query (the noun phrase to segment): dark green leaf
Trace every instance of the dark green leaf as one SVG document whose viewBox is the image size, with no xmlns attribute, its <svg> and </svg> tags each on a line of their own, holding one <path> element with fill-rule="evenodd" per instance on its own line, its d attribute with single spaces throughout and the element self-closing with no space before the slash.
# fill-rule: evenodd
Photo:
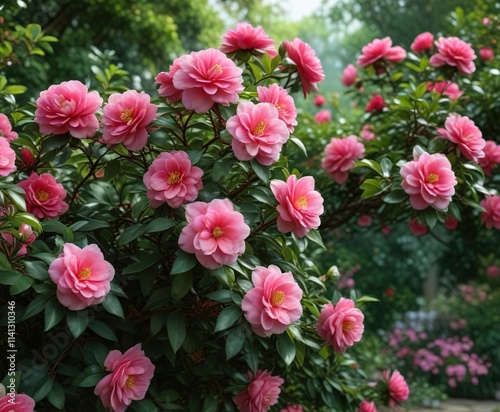
<svg viewBox="0 0 500 412">
<path fill-rule="evenodd" d="M 45 308 L 45 325 L 44 332 L 49 330 L 60 322 L 64 316 L 66 311 L 56 298 L 52 298 L 47 304 Z"/>
<path fill-rule="evenodd" d="M 245 343 L 245 335 L 241 327 L 238 326 L 231 331 L 227 337 L 225 345 L 226 361 L 230 359 L 240 352 L 243 347 Z"/>
<path fill-rule="evenodd" d="M 119 238 L 117 242 L 119 246 L 123 246 L 129 243 L 134 240 L 140 236 L 144 233 L 146 229 L 146 225 L 142 224 L 138 224 L 129 227 L 124 230 Z"/>
<path fill-rule="evenodd" d="M 123 309 L 121 304 L 117 297 L 112 293 L 107 293 L 106 297 L 102 303 L 103 306 L 106 311 L 119 317 L 123 319 L 124 317 Z"/>
<path fill-rule="evenodd" d="M 183 314 L 179 312 L 173 312 L 168 315 L 167 322 L 167 328 L 168 338 L 175 354 L 184 342 L 186 335 L 186 322 Z"/>
<path fill-rule="evenodd" d="M 192 272 L 187 272 L 174 277 L 172 284 L 172 290 L 171 295 L 173 300 L 177 301 L 181 300 L 187 293 L 192 286 L 193 280 Z"/>
<path fill-rule="evenodd" d="M 192 269 L 196 265 L 197 261 L 196 257 L 192 254 L 189 254 L 183 251 L 180 251 L 177 256 L 175 260 L 172 268 L 170 274 L 173 275 L 184 273 Z"/>
<path fill-rule="evenodd" d="M 250 164 L 252 168 L 258 177 L 265 183 L 267 183 L 271 175 L 271 172 L 268 166 L 264 166 L 259 163 L 254 159 L 250 160 Z"/>
<path fill-rule="evenodd" d="M 234 325 L 235 322 L 239 319 L 242 314 L 241 309 L 237 306 L 228 306 L 222 310 L 217 319 L 216 325 L 214 331 L 217 332 L 225 330 Z"/>
<path fill-rule="evenodd" d="M 288 367 L 292 363 L 295 358 L 296 350 L 295 346 L 286 332 L 278 335 L 277 342 L 276 344 L 278 352 L 285 363 Z"/>
<path fill-rule="evenodd" d="M 114 341 L 118 340 L 113 330 L 106 324 L 100 321 L 94 319 L 93 321 L 88 324 L 88 327 L 92 330 L 98 335 L 108 340 Z"/>
<path fill-rule="evenodd" d="M 164 231 L 173 227 L 180 223 L 176 221 L 165 217 L 161 217 L 155 219 L 149 223 L 145 229 L 144 233 L 152 233 L 157 232 Z"/>
<path fill-rule="evenodd" d="M 65 393 L 63 387 L 59 382 L 55 381 L 50 391 L 47 395 L 47 399 L 55 408 L 60 409 L 64 409 L 65 399 Z"/>
<path fill-rule="evenodd" d="M 88 311 L 85 309 L 78 311 L 67 311 L 66 316 L 66 320 L 69 328 L 74 338 L 78 338 L 86 329 L 89 323 L 89 318 Z"/>
<path fill-rule="evenodd" d="M 408 199 L 408 195 L 402 190 L 393 190 L 383 198 L 384 203 L 395 204 L 400 203 Z"/>
<path fill-rule="evenodd" d="M 43 281 L 44 280 L 49 279 L 48 270 L 48 269 L 43 262 L 25 261 L 24 263 L 27 274 L 31 277 L 35 279 Z"/>
</svg>

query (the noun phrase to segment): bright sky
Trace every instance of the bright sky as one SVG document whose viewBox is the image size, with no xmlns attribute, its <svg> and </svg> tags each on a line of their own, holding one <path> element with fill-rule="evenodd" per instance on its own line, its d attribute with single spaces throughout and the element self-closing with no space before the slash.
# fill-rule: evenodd
<svg viewBox="0 0 500 412">
<path fill-rule="evenodd" d="M 322 0 L 281 0 L 279 2 L 288 13 L 291 19 L 295 21 L 299 20 L 303 17 L 313 14 L 314 11 L 320 7 Z"/>
</svg>

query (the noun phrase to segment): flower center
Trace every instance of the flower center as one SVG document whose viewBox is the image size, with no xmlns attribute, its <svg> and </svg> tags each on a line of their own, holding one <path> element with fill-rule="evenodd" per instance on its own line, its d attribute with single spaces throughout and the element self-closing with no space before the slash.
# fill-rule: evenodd
<svg viewBox="0 0 500 412">
<path fill-rule="evenodd" d="M 131 388 L 133 386 L 134 382 L 134 376 L 128 376 L 126 382 L 125 381 L 125 385 L 127 388 Z"/>
<path fill-rule="evenodd" d="M 296 204 L 297 206 L 301 208 L 307 207 L 307 200 L 306 196 L 301 196 L 297 199 Z"/>
<path fill-rule="evenodd" d="M 44 190 L 40 190 L 36 192 L 36 197 L 39 201 L 43 202 L 47 200 L 49 197 L 49 193 Z"/>
<path fill-rule="evenodd" d="M 223 70 L 220 64 L 216 64 L 213 66 L 214 72 L 215 70 L 218 74 L 222 74 L 223 72 Z"/>
<path fill-rule="evenodd" d="M 213 234 L 214 238 L 218 238 L 219 237 L 224 233 L 220 227 L 218 226 L 216 226 L 213 230 Z"/>
<path fill-rule="evenodd" d="M 264 132 L 267 125 L 265 121 L 260 121 L 257 125 L 254 130 L 254 135 L 260 135 Z"/>
<path fill-rule="evenodd" d="M 84 267 L 77 276 L 79 280 L 84 281 L 91 277 L 91 268 L 89 267 Z"/>
<path fill-rule="evenodd" d="M 355 326 L 355 322 L 349 321 L 345 321 L 347 322 L 343 322 L 342 326 L 342 330 L 344 331 L 348 331 L 352 330 Z"/>
<path fill-rule="evenodd" d="M 122 121 L 128 124 L 133 120 L 133 111 L 131 108 L 127 108 L 122 112 L 120 117 Z"/>
<path fill-rule="evenodd" d="M 435 183 L 439 181 L 439 175 L 434 173 L 430 173 L 426 178 L 426 182 L 431 184 Z"/>
<path fill-rule="evenodd" d="M 280 112 L 284 110 L 286 106 L 284 105 L 286 104 L 276 104 L 275 106 L 278 111 Z"/>
<path fill-rule="evenodd" d="M 180 183 L 182 180 L 183 176 L 184 175 L 177 171 L 174 171 L 169 174 L 167 179 L 167 183 L 171 185 Z"/>
<path fill-rule="evenodd" d="M 271 297 L 271 304 L 274 306 L 278 306 L 282 304 L 285 298 L 285 293 L 282 291 L 279 290 L 274 292 L 273 293 Z"/>
</svg>

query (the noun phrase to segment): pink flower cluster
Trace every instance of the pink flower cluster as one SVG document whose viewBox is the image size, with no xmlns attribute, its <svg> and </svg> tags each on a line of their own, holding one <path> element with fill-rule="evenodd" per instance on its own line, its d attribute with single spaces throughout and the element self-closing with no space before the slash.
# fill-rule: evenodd
<svg viewBox="0 0 500 412">
<path fill-rule="evenodd" d="M 242 160 L 250 160 L 254 158 L 261 164 L 268 166 L 276 162 L 279 158 L 281 150 L 283 145 L 289 138 L 290 133 L 286 123 L 279 118 L 279 112 L 273 104 L 269 103 L 260 103 L 256 104 L 249 102 L 241 102 L 237 108 L 237 114 L 228 119 L 226 124 L 226 128 L 233 138 L 232 143 L 232 149 L 237 159 Z"/>
<path fill-rule="evenodd" d="M 366 400 L 363 400 L 361 403 L 357 412 L 378 412 L 378 411 L 375 405 L 375 402 L 370 402 Z"/>
<path fill-rule="evenodd" d="M 325 340 L 325 345 L 332 345 L 335 351 L 339 353 L 343 353 L 348 348 L 354 345 L 354 343 L 360 341 L 364 330 L 364 315 L 359 309 L 354 307 L 355 305 L 352 299 L 341 298 L 336 305 L 329 303 L 324 306 L 321 312 L 316 325 L 316 330 L 320 336 Z"/>
<path fill-rule="evenodd" d="M 419 219 L 415 217 L 410 219 L 409 224 L 409 228 L 411 233 L 416 236 L 422 236 L 428 233 L 429 229 L 429 227 L 425 224 L 418 220 Z"/>
<path fill-rule="evenodd" d="M 18 136 L 17 132 L 13 131 L 12 132 L 12 127 L 10 122 L 6 115 L 2 113 L 0 113 L 0 137 L 3 137 L 9 141 L 9 142 L 15 140 Z"/>
<path fill-rule="evenodd" d="M 325 109 L 323 110 L 318 111 L 314 117 L 314 121 L 318 124 L 324 124 L 328 123 L 332 120 L 332 116 L 330 110 Z"/>
<path fill-rule="evenodd" d="M 434 91 L 442 95 L 446 96 L 452 101 L 456 101 L 463 95 L 463 91 L 461 91 L 456 83 L 449 81 L 441 81 L 436 83 L 429 82 L 427 85 L 427 90 L 430 92 Z"/>
<path fill-rule="evenodd" d="M 368 112 L 373 112 L 371 113 L 382 111 L 386 104 L 384 99 L 381 95 L 377 94 L 374 94 L 371 99 L 367 104 L 365 107 L 365 111 Z"/>
<path fill-rule="evenodd" d="M 191 162 L 187 153 L 180 151 L 173 151 L 169 152 L 163 152 L 153 161 L 148 170 L 142 178 L 147 190 L 146 194 L 153 208 L 158 208 L 161 204 L 166 203 L 173 208 L 178 208 L 184 203 L 193 201 L 197 198 L 199 190 L 203 188 L 202 180 L 203 172 L 199 167 L 191 166 Z"/>
<path fill-rule="evenodd" d="M 247 389 L 232 398 L 234 402 L 238 407 L 239 411 L 244 412 L 266 412 L 269 408 L 277 403 L 281 390 L 280 386 L 285 382 L 282 378 L 277 376 L 273 376 L 266 370 L 258 370 L 254 375 L 250 370 L 247 374 L 249 382 Z"/>
<path fill-rule="evenodd" d="M 0 176 L 7 176 L 16 170 L 15 162 L 16 156 L 14 150 L 10 147 L 10 143 L 8 139 L 4 137 L 0 137 Z"/>
<path fill-rule="evenodd" d="M 464 74 L 472 74 L 475 70 L 475 65 L 473 60 L 477 58 L 471 46 L 462 40 L 456 37 L 444 38 L 446 37 L 440 37 L 435 43 L 438 51 L 430 58 L 429 63 L 435 67 L 447 66 L 456 67 L 459 73 Z"/>
<path fill-rule="evenodd" d="M 324 155 L 322 159 L 322 167 L 338 184 L 344 184 L 347 180 L 349 175 L 348 171 L 353 168 L 357 160 L 362 158 L 365 150 L 364 145 L 353 135 L 343 138 L 332 138 L 330 142 L 325 148 Z"/>
<path fill-rule="evenodd" d="M 322 107 L 326 102 L 326 100 L 324 96 L 320 94 L 317 94 L 314 99 L 314 105 L 318 107 Z"/>
<path fill-rule="evenodd" d="M 427 50 L 432 50 L 433 46 L 434 38 L 433 34 L 429 32 L 426 32 L 419 34 L 414 40 L 411 45 L 411 50 L 415 53 L 420 54 L 426 51 Z"/>
<path fill-rule="evenodd" d="M 115 93 L 110 96 L 108 101 L 103 110 L 102 122 L 103 128 L 102 142 L 109 146 L 122 143 L 128 150 L 142 150 L 147 143 L 148 135 L 147 127 L 155 118 L 157 111 L 157 106 L 150 103 L 150 96 L 143 92 L 139 93 L 135 90 L 129 90 L 121 94 Z"/>
<path fill-rule="evenodd" d="M 492 48 L 488 47 L 484 47 L 479 50 L 479 55 L 482 60 L 487 61 L 493 61 L 494 59 L 494 52 Z"/>
<path fill-rule="evenodd" d="M 496 229 L 500 229 L 500 195 L 487 195 L 483 201 L 479 202 L 485 211 L 481 215 L 481 219 L 488 229 L 495 227 Z"/>
<path fill-rule="evenodd" d="M 57 286 L 57 297 L 61 304 L 75 311 L 83 309 L 89 306 L 101 303 L 110 291 L 110 283 L 115 274 L 115 270 L 111 264 L 105 260 L 101 251 L 97 245 L 93 244 L 81 248 L 74 244 L 70 243 L 65 243 L 63 247 L 63 251 L 50 265 L 48 271 L 51 279 Z"/>
<path fill-rule="evenodd" d="M 478 159 L 478 163 L 481 167 L 487 176 L 491 176 L 492 170 L 494 168 L 500 163 L 500 146 L 495 141 L 487 140 L 483 149 L 484 157 Z"/>
<path fill-rule="evenodd" d="M 442 154 L 430 154 L 423 152 L 416 160 L 408 162 L 403 165 L 400 172 L 403 179 L 401 184 L 406 193 L 410 194 L 410 203 L 412 207 L 418 210 L 422 210 L 430 206 L 437 210 L 442 210 L 446 209 L 455 193 L 454 185 L 458 184 L 450 163 L 446 156 Z"/>
<path fill-rule="evenodd" d="M 309 44 L 305 43 L 300 38 L 295 38 L 292 42 L 286 41 L 283 43 L 286 49 L 288 57 L 291 60 L 296 64 L 297 71 L 299 75 L 303 91 L 305 98 L 311 91 L 311 89 L 318 91 L 317 84 L 323 81 L 325 76 L 321 63 L 316 54 Z"/>
<path fill-rule="evenodd" d="M 17 183 L 25 192 L 25 199 L 28 212 L 33 214 L 36 218 L 54 218 L 63 214 L 68 210 L 69 206 L 64 200 L 66 196 L 66 192 L 62 184 L 58 183 L 53 176 L 47 173 L 39 175 L 34 172 L 28 178 Z"/>
<path fill-rule="evenodd" d="M 101 380 L 97 384 L 94 391 L 95 395 L 100 397 L 105 408 L 110 408 L 115 412 L 124 412 L 133 400 L 140 400 L 144 399 L 154 373 L 155 367 L 141 348 L 141 344 L 137 344 L 129 349 L 123 354 L 117 350 L 111 351 L 107 356 L 104 362 L 104 366 L 109 373 Z"/>
<path fill-rule="evenodd" d="M 262 266 L 257 266 L 252 273 L 252 282 L 254 287 L 247 292 L 243 298 L 242 303 L 242 309 L 247 320 L 256 334 L 263 337 L 267 337 L 273 334 L 279 334 L 284 332 L 290 324 L 294 322 L 300 318 L 302 314 L 302 308 L 300 303 L 302 296 L 302 291 L 290 272 L 282 272 L 276 265 L 271 265 L 267 268 Z"/>
<path fill-rule="evenodd" d="M 291 134 L 297 124 L 296 116 L 297 118 L 297 112 L 293 98 L 293 97 L 288 94 L 287 90 L 277 84 L 273 84 L 268 87 L 260 86 L 257 87 L 257 92 L 260 103 L 270 103 L 278 110 L 278 118 L 286 124 Z"/>
<path fill-rule="evenodd" d="M 323 201 L 324 201 L 320 193 L 314 190 L 314 178 L 310 176 L 303 177 L 299 179 L 294 175 L 290 175 L 286 182 L 278 180 L 273 180 L 270 184 L 271 189 L 278 203 L 276 209 L 279 214 L 277 221 L 278 230 L 283 233 L 293 232 L 297 237 L 304 237 L 311 229 L 317 229 L 320 225 L 320 215 L 324 212 Z"/>
<path fill-rule="evenodd" d="M 409 398 L 410 391 L 405 379 L 401 373 L 397 370 L 394 370 L 392 373 L 388 370 L 383 372 L 383 376 L 386 381 L 388 386 L 389 400 L 389 406 L 393 407 L 397 404 L 405 401 Z"/>
<path fill-rule="evenodd" d="M 188 204 L 186 208 L 186 219 L 188 224 L 182 229 L 179 239 L 179 247 L 187 253 L 194 253 L 200 264 L 209 269 L 213 269 L 234 263 L 245 250 L 245 240 L 250 233 L 250 228 L 244 221 L 243 215 L 239 212 L 234 210 L 233 205 L 228 199 L 214 199 L 210 203 L 198 202 Z"/>
<path fill-rule="evenodd" d="M 99 127 L 99 122 L 95 114 L 102 104 L 103 100 L 96 91 L 88 92 L 87 87 L 79 81 L 73 80 L 50 86 L 49 89 L 41 92 L 39 97 L 36 101 L 37 108 L 35 112 L 35 121 L 39 124 L 41 133 L 46 134 L 63 134 L 68 133 L 77 138 L 89 138 L 94 136 Z"/>
<path fill-rule="evenodd" d="M 34 412 L 35 405 L 35 401 L 29 396 L 25 394 L 21 394 L 15 393 L 14 397 L 11 397 L 10 393 L 0 397 L 0 412 Z M 14 404 L 13 405 L 12 400 L 14 400 Z"/>
<path fill-rule="evenodd" d="M 171 103 L 181 100 L 186 109 L 193 110 L 197 113 L 204 113 L 211 109 L 214 104 L 228 105 L 237 101 L 239 97 L 238 93 L 244 90 L 242 75 L 242 70 L 220 50 L 214 49 L 207 49 L 179 57 L 175 60 L 168 73 L 164 72 L 159 73 L 155 79 L 157 83 L 160 83 L 159 94 L 165 97 Z"/>
<path fill-rule="evenodd" d="M 370 141 L 375 139 L 378 137 L 375 133 L 372 125 L 364 125 L 360 133 L 360 137 L 367 141 Z"/>
<path fill-rule="evenodd" d="M 357 70 L 355 66 L 351 64 L 349 64 L 343 71 L 341 77 L 341 82 L 345 87 L 349 87 L 355 84 L 358 76 L 358 74 Z"/>
<path fill-rule="evenodd" d="M 366 45 L 362 48 L 362 54 L 358 59 L 357 64 L 361 67 L 366 67 L 384 60 L 384 61 L 396 63 L 400 62 L 406 58 L 406 51 L 399 46 L 392 47 L 392 40 L 389 36 L 382 39 L 375 39 L 370 43 Z"/>
<path fill-rule="evenodd" d="M 485 155 L 483 149 L 486 143 L 482 137 L 482 133 L 472 120 L 465 116 L 461 116 L 457 114 L 450 114 L 445 121 L 445 128 L 437 128 L 438 137 L 448 140 L 457 145 L 458 148 L 467 159 L 478 163 L 478 159 L 483 158 Z"/>
<path fill-rule="evenodd" d="M 242 51 L 247 51 L 252 53 L 261 54 L 267 53 L 272 58 L 276 56 L 274 41 L 266 34 L 263 28 L 259 26 L 254 28 L 253 26 L 245 22 L 241 22 L 236 24 L 235 28 L 230 30 L 222 36 L 223 42 L 220 47 L 221 51 L 226 54 L 230 54 Z"/>
</svg>

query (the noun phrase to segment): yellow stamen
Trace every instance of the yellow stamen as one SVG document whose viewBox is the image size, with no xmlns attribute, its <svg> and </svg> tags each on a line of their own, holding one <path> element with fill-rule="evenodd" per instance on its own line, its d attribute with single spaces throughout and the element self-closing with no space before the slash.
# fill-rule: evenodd
<svg viewBox="0 0 500 412">
<path fill-rule="evenodd" d="M 439 181 L 439 175 L 434 173 L 430 173 L 426 178 L 426 182 L 429 183 L 435 183 Z"/>
<path fill-rule="evenodd" d="M 40 190 L 36 192 L 36 197 L 39 201 L 43 202 L 49 199 L 49 195 L 46 191 L 42 190 Z"/>
<path fill-rule="evenodd" d="M 127 108 L 122 112 L 120 117 L 122 121 L 128 124 L 133 120 L 133 111 L 131 108 Z"/>
<path fill-rule="evenodd" d="M 220 237 L 224 233 L 221 229 L 221 228 L 217 226 L 213 230 L 213 236 L 216 238 Z"/>
<path fill-rule="evenodd" d="M 85 267 L 87 268 L 82 269 L 78 275 L 79 276 L 77 276 L 79 280 L 84 281 L 91 277 L 91 268 L 89 267 Z"/>
<path fill-rule="evenodd" d="M 285 293 L 282 291 L 274 291 L 271 297 L 271 304 L 274 306 L 278 306 L 282 304 L 285 299 Z"/>
<path fill-rule="evenodd" d="M 260 135 L 264 132 L 267 125 L 265 121 L 260 121 L 257 125 L 254 130 L 254 135 Z"/>
<path fill-rule="evenodd" d="M 220 74 L 222 74 L 223 70 L 221 66 L 222 65 L 216 64 L 213 66 L 213 70 L 214 69 Z"/>
<path fill-rule="evenodd" d="M 276 104 L 275 106 L 278 111 L 281 111 L 285 109 L 285 104 Z"/>
<path fill-rule="evenodd" d="M 181 173 L 177 171 L 174 171 L 169 174 L 167 179 L 167 183 L 171 185 L 180 183 L 182 180 L 183 175 L 181 175 Z"/>
<path fill-rule="evenodd" d="M 301 208 L 307 207 L 307 200 L 306 196 L 301 196 L 297 199 L 296 204 L 297 206 Z"/>
<path fill-rule="evenodd" d="M 355 326 L 355 322 L 350 321 L 352 322 L 346 321 L 348 322 L 343 322 L 342 326 L 342 330 L 344 331 L 348 331 L 352 330 Z"/>
<path fill-rule="evenodd" d="M 134 376 L 128 376 L 126 381 L 125 385 L 127 388 L 131 388 L 133 386 L 134 382 Z"/>
</svg>

